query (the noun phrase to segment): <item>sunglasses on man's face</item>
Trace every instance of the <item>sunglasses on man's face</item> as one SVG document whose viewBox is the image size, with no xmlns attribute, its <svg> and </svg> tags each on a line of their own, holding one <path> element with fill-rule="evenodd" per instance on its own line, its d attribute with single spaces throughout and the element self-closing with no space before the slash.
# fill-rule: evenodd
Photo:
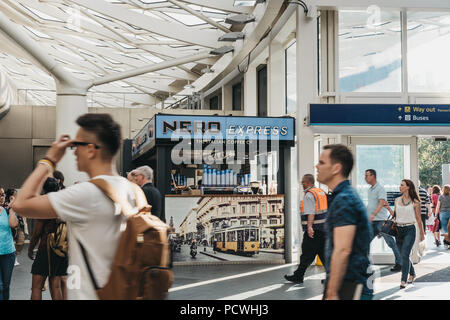
<svg viewBox="0 0 450 320">
<path fill-rule="evenodd" d="M 75 141 L 71 143 L 70 149 L 72 149 L 72 150 L 78 147 L 79 146 L 86 146 L 90 144 L 94 145 L 95 148 L 98 149 L 101 147 L 93 143 L 77 141 Z"/>
</svg>

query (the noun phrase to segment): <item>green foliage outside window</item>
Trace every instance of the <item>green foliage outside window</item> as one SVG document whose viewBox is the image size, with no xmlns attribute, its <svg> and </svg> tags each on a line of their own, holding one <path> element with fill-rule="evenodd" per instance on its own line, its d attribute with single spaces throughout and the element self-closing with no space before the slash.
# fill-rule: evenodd
<svg viewBox="0 0 450 320">
<path fill-rule="evenodd" d="M 422 186 L 442 185 L 442 165 L 450 163 L 450 140 L 436 142 L 431 139 L 421 138 L 418 142 L 418 148 L 419 158 L 418 162 L 419 168 L 419 178 Z"/>
</svg>

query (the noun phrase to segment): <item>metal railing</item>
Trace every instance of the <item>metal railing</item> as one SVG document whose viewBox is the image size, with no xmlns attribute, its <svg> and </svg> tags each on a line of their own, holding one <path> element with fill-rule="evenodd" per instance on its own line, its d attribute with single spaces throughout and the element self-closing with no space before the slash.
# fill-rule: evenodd
<svg viewBox="0 0 450 320">
<path fill-rule="evenodd" d="M 182 109 L 193 110 L 197 110 L 201 109 L 201 102 L 200 95 L 196 94 L 192 95 L 184 96 L 181 99 L 174 102 L 168 105 L 164 105 L 163 109 Z"/>
</svg>

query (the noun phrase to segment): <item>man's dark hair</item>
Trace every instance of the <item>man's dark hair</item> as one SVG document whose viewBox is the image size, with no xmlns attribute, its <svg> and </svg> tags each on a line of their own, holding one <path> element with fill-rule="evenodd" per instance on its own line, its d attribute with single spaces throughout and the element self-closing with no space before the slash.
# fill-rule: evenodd
<svg viewBox="0 0 450 320">
<path fill-rule="evenodd" d="M 45 182 L 43 186 L 43 193 L 46 194 L 60 190 L 58 181 L 54 178 L 48 177 Z"/>
<path fill-rule="evenodd" d="M 14 195 L 16 191 L 15 189 L 7 189 L 5 193 L 5 203 L 9 203 L 12 196 L 14 196 Z M 2 189 L 1 186 L 0 189 Z"/>
<path fill-rule="evenodd" d="M 59 183 L 60 189 L 65 189 L 65 187 L 63 183 L 64 183 L 64 176 L 61 171 L 55 170 L 53 173 L 53 177 L 58 180 L 59 180 Z"/>
<path fill-rule="evenodd" d="M 97 138 L 101 144 L 101 150 L 107 153 L 107 157 L 108 156 L 112 158 L 119 150 L 122 139 L 121 132 L 121 128 L 119 124 L 113 120 L 109 114 L 99 114 L 89 113 L 81 116 L 75 121 L 82 129 L 87 131 L 96 135 Z"/>
<path fill-rule="evenodd" d="M 377 176 L 376 171 L 373 169 L 369 169 L 365 170 L 365 172 L 369 172 L 371 175 L 375 176 L 376 179 Z"/>
<path fill-rule="evenodd" d="M 341 174 L 346 178 L 349 176 L 351 171 L 353 167 L 354 159 L 353 161 L 353 156 L 350 150 L 345 145 L 339 144 L 331 144 L 333 145 L 328 145 L 324 146 L 323 150 L 331 150 L 330 155 L 331 162 L 334 164 L 339 162 L 342 166 L 342 170 Z"/>
<path fill-rule="evenodd" d="M 305 179 L 305 180 L 314 185 L 315 183 L 315 179 L 313 175 L 311 174 L 306 174 L 303 176 Z"/>
</svg>

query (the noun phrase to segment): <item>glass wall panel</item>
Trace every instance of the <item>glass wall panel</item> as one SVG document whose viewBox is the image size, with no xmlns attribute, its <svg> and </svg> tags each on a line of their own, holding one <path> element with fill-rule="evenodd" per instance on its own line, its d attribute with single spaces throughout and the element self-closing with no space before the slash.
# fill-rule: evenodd
<svg viewBox="0 0 450 320">
<path fill-rule="evenodd" d="M 356 150 L 357 189 L 358 192 L 365 204 L 367 204 L 367 193 L 370 186 L 365 180 L 365 170 L 370 169 L 374 169 L 377 173 L 377 181 L 385 188 L 386 192 L 393 191 L 398 192 L 400 184 L 402 179 L 408 178 L 405 173 L 405 169 L 409 166 L 404 162 L 410 160 L 405 158 L 405 148 L 409 148 L 409 145 L 357 145 Z"/>
<path fill-rule="evenodd" d="M 232 86 L 232 109 L 235 111 L 241 111 L 242 109 L 242 84 L 240 81 L 239 83 Z"/>
<path fill-rule="evenodd" d="M 285 70 L 286 88 L 286 115 L 296 111 L 296 99 L 297 95 L 296 88 L 296 43 L 291 44 L 285 51 L 285 56 L 286 66 Z"/>
<path fill-rule="evenodd" d="M 450 13 L 442 12 L 407 12 L 407 39 L 408 61 L 408 92 L 450 92 L 450 83 L 447 78 L 450 73 L 450 60 L 448 56 L 450 49 Z"/>
<path fill-rule="evenodd" d="M 401 25 L 400 12 L 392 11 L 382 11 L 371 5 L 366 11 L 345 10 L 339 11 L 339 91 L 344 92 L 401 92 Z"/>
<path fill-rule="evenodd" d="M 263 65 L 263 66 L 257 69 L 257 98 L 258 116 L 260 117 L 264 117 L 268 116 L 268 111 L 267 88 L 268 90 L 267 83 L 267 65 Z"/>
<path fill-rule="evenodd" d="M 377 181 L 385 188 L 386 192 L 399 191 L 399 187 L 402 179 L 409 178 L 409 153 L 410 145 L 357 145 L 356 149 L 357 191 L 366 206 L 368 199 L 368 190 L 370 186 L 365 180 L 365 170 L 370 169 L 374 169 L 377 173 Z M 392 250 L 388 247 L 383 238 L 379 239 L 375 238 L 371 244 L 371 253 L 392 253 Z"/>
</svg>

